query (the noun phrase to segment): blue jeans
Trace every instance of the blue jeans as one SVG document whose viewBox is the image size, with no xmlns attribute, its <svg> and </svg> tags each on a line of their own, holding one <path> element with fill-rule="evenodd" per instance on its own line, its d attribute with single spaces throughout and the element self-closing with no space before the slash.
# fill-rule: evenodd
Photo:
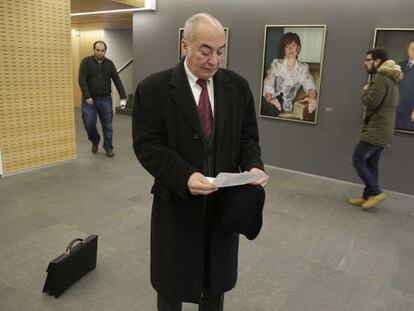
<svg viewBox="0 0 414 311">
<path fill-rule="evenodd" d="M 113 114 L 112 101 L 111 96 L 104 96 L 93 99 L 93 105 L 87 104 L 84 100 L 82 103 L 82 117 L 84 125 L 88 135 L 88 139 L 94 144 L 98 145 L 100 140 L 100 136 L 96 127 L 97 121 L 97 117 L 99 114 L 99 119 L 101 123 L 103 132 L 104 140 L 103 148 L 108 151 L 113 149 L 112 140 L 113 131 L 112 124 Z"/>
<path fill-rule="evenodd" d="M 362 198 L 366 199 L 370 196 L 375 196 L 383 192 L 382 191 L 378 183 L 378 169 L 380 156 L 385 147 L 373 145 L 363 141 L 360 141 L 355 148 L 352 158 L 352 163 L 362 181 L 364 182 L 365 186 Z"/>
</svg>

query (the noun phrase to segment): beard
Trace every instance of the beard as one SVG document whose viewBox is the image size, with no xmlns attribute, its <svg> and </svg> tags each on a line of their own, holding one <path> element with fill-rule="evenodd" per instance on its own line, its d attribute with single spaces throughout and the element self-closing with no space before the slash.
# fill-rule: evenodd
<svg viewBox="0 0 414 311">
<path fill-rule="evenodd" d="M 367 74 L 374 74 L 376 73 L 379 66 L 378 67 L 373 64 L 371 68 L 365 67 Z"/>
</svg>

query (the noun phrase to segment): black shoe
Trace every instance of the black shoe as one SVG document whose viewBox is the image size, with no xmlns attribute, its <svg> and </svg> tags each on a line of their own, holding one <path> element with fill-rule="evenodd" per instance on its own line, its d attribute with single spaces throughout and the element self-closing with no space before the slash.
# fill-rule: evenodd
<svg viewBox="0 0 414 311">
<path fill-rule="evenodd" d="M 106 152 L 106 156 L 109 157 L 114 157 L 114 152 L 111 150 L 107 150 Z"/>
<path fill-rule="evenodd" d="M 98 144 L 92 144 L 91 152 L 94 154 L 97 153 L 98 149 Z"/>
</svg>

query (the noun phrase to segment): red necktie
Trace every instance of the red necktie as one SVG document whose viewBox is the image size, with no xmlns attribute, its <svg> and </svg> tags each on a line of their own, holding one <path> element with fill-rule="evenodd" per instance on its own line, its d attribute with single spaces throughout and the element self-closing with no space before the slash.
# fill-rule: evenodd
<svg viewBox="0 0 414 311">
<path fill-rule="evenodd" d="M 201 123 L 203 127 L 205 135 L 207 140 L 209 140 L 213 124 L 213 115 L 208 92 L 207 87 L 206 81 L 198 78 L 197 82 L 200 86 L 202 90 L 201 91 L 199 99 L 198 107 L 198 111 Z"/>
</svg>

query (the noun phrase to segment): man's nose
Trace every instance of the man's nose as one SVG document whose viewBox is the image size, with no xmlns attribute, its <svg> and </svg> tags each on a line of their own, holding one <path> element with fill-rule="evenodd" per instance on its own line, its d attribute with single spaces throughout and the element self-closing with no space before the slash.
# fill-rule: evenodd
<svg viewBox="0 0 414 311">
<path fill-rule="evenodd" d="M 220 55 L 216 54 L 218 53 L 213 53 L 211 57 L 209 59 L 210 64 L 214 65 L 218 65 L 220 60 Z"/>
</svg>

